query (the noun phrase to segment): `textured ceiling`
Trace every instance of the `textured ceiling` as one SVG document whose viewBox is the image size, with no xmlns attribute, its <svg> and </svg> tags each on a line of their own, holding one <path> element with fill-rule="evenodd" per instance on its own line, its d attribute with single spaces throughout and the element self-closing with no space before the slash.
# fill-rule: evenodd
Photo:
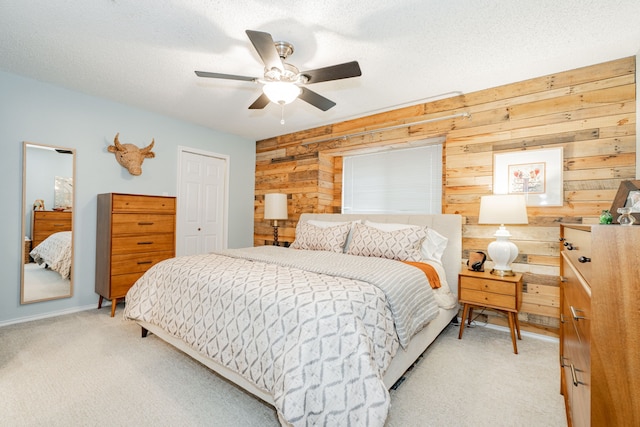
<svg viewBox="0 0 640 427">
<path fill-rule="evenodd" d="M 34 0 L 22 1 L 0 0 L 0 70 L 28 77 L 254 139 L 262 139 L 382 111 L 446 93 L 469 92 L 640 53 L 640 0 L 357 0 L 302 0 Z M 309 87 L 338 104 L 325 113 L 298 99 L 284 108 L 285 125 L 280 125 L 281 107 L 270 103 L 263 111 L 246 108 L 261 94 L 259 85 L 245 82 L 196 78 L 194 70 L 262 77 L 263 65 L 244 32 L 248 29 L 270 32 L 274 39 L 292 42 L 296 51 L 287 60 L 302 70 L 318 68 L 354 60 L 360 62 L 362 77 L 316 84 Z"/>
</svg>

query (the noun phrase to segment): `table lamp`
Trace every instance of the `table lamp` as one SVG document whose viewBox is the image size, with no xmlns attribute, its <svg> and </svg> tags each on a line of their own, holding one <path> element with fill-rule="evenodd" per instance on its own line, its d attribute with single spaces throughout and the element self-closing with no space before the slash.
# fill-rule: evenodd
<svg viewBox="0 0 640 427">
<path fill-rule="evenodd" d="M 274 235 L 273 245 L 279 246 L 278 239 L 278 220 L 285 220 L 288 218 L 287 203 L 287 195 L 279 193 L 271 193 L 269 194 L 265 194 L 264 219 L 273 221 Z"/>
<path fill-rule="evenodd" d="M 518 249 L 516 245 L 508 239 L 512 236 L 505 227 L 505 224 L 528 224 L 528 220 L 526 206 L 526 201 L 524 195 L 490 195 L 481 197 L 480 210 L 478 224 L 500 224 L 499 228 L 494 235 L 497 239 L 490 243 L 487 249 L 488 253 L 494 264 L 491 274 L 502 276 L 511 276 L 515 275 L 511 268 L 511 264 L 518 255 Z"/>
</svg>

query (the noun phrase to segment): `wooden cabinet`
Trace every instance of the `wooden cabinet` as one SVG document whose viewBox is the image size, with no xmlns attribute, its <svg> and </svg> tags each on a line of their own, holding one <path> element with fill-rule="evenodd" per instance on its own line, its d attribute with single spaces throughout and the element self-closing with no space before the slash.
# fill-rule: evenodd
<svg viewBox="0 0 640 427">
<path fill-rule="evenodd" d="M 72 212 L 58 211 L 33 211 L 32 224 L 32 242 L 31 247 L 34 248 L 53 233 L 64 231 L 72 231 Z"/>
<path fill-rule="evenodd" d="M 98 306 L 100 309 L 104 298 L 112 300 L 111 316 L 114 317 L 117 300 L 125 297 L 126 293 L 139 277 L 152 266 L 161 261 L 175 256 L 175 220 L 176 206 L 174 197 L 151 196 L 109 193 L 98 195 L 96 253 L 96 269 L 95 290 L 100 296 Z"/>
<path fill-rule="evenodd" d="M 521 339 L 519 320 L 517 315 L 521 305 L 522 297 L 522 275 L 518 273 L 513 276 L 501 276 L 493 275 L 488 272 L 479 272 L 464 270 L 458 276 L 458 290 L 459 302 L 463 305 L 463 309 L 459 335 L 459 340 L 463 336 L 465 318 L 471 323 L 474 307 L 484 307 L 503 312 L 507 315 L 510 328 L 514 353 L 517 353 L 517 347 L 516 338 Z"/>
<path fill-rule="evenodd" d="M 561 311 L 560 336 L 561 390 L 565 400 L 569 426 L 623 426 L 640 425 L 640 402 L 635 395 L 638 389 L 637 380 L 640 376 L 640 338 L 635 328 L 640 320 L 640 272 L 640 226 L 597 225 L 591 226 L 561 225 L 562 250 L 561 255 L 560 283 Z"/>
</svg>

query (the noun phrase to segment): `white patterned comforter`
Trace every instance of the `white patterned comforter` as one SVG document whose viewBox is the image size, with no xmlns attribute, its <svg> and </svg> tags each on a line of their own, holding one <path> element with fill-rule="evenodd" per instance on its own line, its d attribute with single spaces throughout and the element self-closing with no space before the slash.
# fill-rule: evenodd
<svg viewBox="0 0 640 427">
<path fill-rule="evenodd" d="M 396 261 L 316 251 L 306 251 L 265 246 L 225 251 L 217 254 L 180 257 L 158 263 L 136 282 L 126 296 L 125 318 L 145 321 L 159 326 L 217 362 L 239 373 L 258 387 L 271 393 L 280 419 L 294 426 L 322 425 L 341 426 L 383 426 L 389 407 L 389 395 L 382 378 L 398 346 L 437 315 L 438 308 L 425 276 L 420 270 Z"/>
<path fill-rule="evenodd" d="M 70 278 L 71 273 L 72 255 L 72 231 L 65 231 L 52 234 L 39 244 L 30 252 L 30 256 L 40 265 L 44 264 L 50 269 L 59 273 L 63 279 Z"/>
</svg>

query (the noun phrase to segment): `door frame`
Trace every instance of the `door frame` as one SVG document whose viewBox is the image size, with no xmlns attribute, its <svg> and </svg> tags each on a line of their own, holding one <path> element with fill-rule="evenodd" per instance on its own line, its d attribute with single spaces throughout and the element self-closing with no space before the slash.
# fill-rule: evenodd
<svg viewBox="0 0 640 427">
<path fill-rule="evenodd" d="M 176 199 L 178 204 L 176 214 L 176 242 L 183 237 L 179 234 L 183 231 L 178 228 L 181 219 L 179 217 L 181 210 L 181 194 L 182 170 L 181 166 L 184 153 L 188 153 L 208 157 L 219 159 L 225 161 L 224 180 L 223 211 L 223 240 L 222 245 L 223 249 L 228 248 L 228 219 L 229 197 L 229 182 L 230 156 L 195 148 L 183 146 L 178 146 L 177 167 L 177 184 Z"/>
</svg>

